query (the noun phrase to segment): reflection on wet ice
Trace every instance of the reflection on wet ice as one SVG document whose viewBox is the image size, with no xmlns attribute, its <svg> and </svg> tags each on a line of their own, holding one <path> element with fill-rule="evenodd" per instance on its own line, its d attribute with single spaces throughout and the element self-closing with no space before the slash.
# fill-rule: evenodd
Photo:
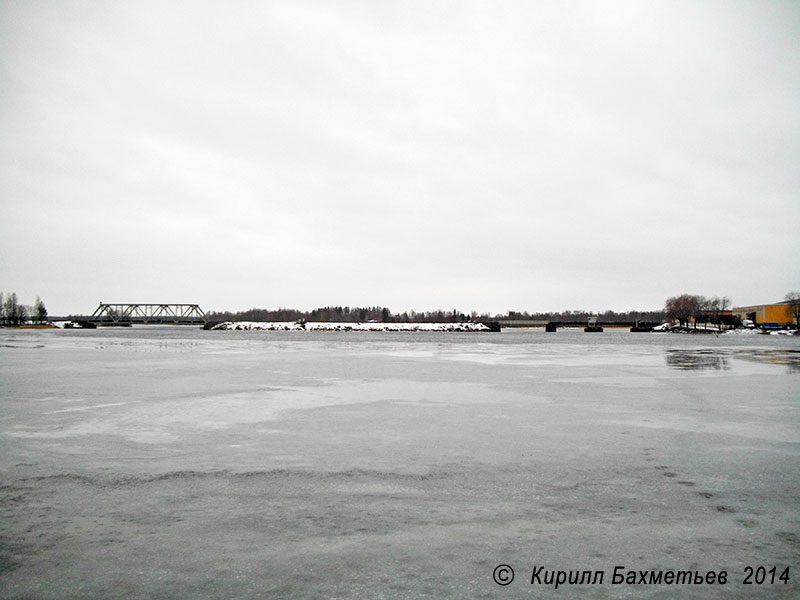
<svg viewBox="0 0 800 600">
<path fill-rule="evenodd" d="M 665 356 L 666 364 L 671 368 L 683 370 L 707 370 L 726 371 L 731 369 L 730 357 L 766 364 L 780 365 L 788 367 L 788 373 L 800 374 L 800 351 L 796 350 L 746 349 L 667 349 Z"/>
<path fill-rule="evenodd" d="M 716 350 L 696 350 L 668 349 L 665 356 L 666 364 L 672 368 L 684 370 L 730 370 L 729 362 L 727 357 L 718 353 Z"/>
</svg>

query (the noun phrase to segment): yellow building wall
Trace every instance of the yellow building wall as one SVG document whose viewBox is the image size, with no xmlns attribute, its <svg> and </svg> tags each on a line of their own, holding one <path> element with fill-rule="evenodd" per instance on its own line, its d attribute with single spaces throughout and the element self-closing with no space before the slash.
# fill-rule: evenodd
<svg viewBox="0 0 800 600">
<path fill-rule="evenodd" d="M 741 319 L 746 319 L 748 313 L 755 313 L 755 323 L 760 324 L 766 322 L 772 322 L 785 323 L 793 321 L 793 316 L 789 306 L 790 305 L 777 304 L 773 305 L 758 305 L 743 307 L 737 307 L 732 310 L 733 314 L 737 316 Z"/>
<path fill-rule="evenodd" d="M 791 313 L 789 305 L 767 305 L 765 308 L 765 320 L 769 322 L 776 322 L 783 323 L 793 321 L 793 317 Z"/>
</svg>

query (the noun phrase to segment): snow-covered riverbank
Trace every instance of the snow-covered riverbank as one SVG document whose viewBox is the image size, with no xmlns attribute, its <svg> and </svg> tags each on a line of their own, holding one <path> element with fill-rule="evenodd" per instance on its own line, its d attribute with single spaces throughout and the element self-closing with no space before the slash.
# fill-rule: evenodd
<svg viewBox="0 0 800 600">
<path fill-rule="evenodd" d="M 303 324 L 294 322 L 224 322 L 213 327 L 214 330 L 300 331 L 304 330 L 313 331 L 405 331 L 413 332 L 422 331 L 442 332 L 449 331 L 462 331 L 467 332 L 490 331 L 490 327 L 481 323 L 364 323 L 342 322 L 308 322 Z"/>
</svg>

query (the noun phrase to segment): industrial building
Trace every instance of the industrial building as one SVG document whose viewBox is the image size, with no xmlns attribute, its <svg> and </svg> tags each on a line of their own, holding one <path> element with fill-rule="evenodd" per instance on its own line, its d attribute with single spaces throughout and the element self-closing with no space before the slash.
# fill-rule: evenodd
<svg viewBox="0 0 800 600">
<path fill-rule="evenodd" d="M 756 324 L 760 324 L 769 322 L 774 323 L 793 323 L 794 319 L 791 308 L 791 303 L 787 301 L 777 303 L 738 307 L 732 308 L 732 314 L 742 320 L 747 319 L 752 321 Z"/>
</svg>

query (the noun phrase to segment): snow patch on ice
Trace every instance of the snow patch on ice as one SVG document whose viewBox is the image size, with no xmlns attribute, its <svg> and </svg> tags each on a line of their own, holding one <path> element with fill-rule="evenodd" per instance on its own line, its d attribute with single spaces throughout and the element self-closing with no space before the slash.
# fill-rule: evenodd
<svg viewBox="0 0 800 600">
<path fill-rule="evenodd" d="M 797 330 L 779 330 L 766 332 L 759 328 L 738 328 L 740 329 L 730 330 L 725 332 L 724 335 L 765 335 L 763 334 L 774 335 L 789 336 L 798 335 Z"/>
<path fill-rule="evenodd" d="M 214 326 L 212 329 L 217 330 L 275 330 L 298 331 L 303 329 L 302 325 L 294 322 L 256 322 L 242 321 L 240 322 L 224 322 Z"/>
</svg>

